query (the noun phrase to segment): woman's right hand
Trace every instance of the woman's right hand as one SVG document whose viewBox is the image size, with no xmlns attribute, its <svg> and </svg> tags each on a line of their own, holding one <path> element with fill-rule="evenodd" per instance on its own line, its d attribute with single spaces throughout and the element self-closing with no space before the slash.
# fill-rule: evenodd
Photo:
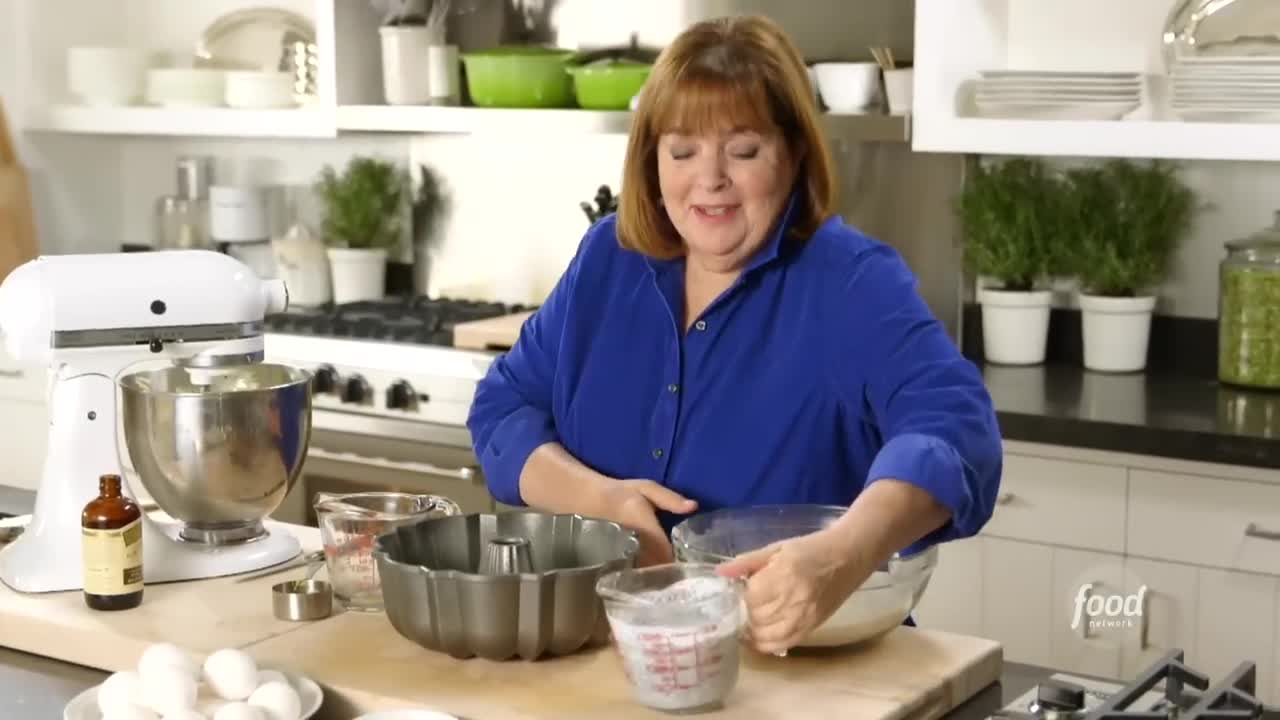
<svg viewBox="0 0 1280 720">
<path fill-rule="evenodd" d="M 637 532 L 640 542 L 640 549 L 637 561 L 638 567 L 667 563 L 674 560 L 671 544 L 657 517 L 656 508 L 679 514 L 686 514 L 696 510 L 696 501 L 686 498 L 654 481 L 642 479 L 607 480 L 601 493 L 599 516 L 609 519 Z"/>
</svg>

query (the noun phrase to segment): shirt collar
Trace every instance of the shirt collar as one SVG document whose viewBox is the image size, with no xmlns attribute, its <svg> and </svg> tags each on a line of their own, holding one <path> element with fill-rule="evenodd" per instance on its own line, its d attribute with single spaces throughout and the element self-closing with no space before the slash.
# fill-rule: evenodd
<svg viewBox="0 0 1280 720">
<path fill-rule="evenodd" d="M 800 195 L 799 190 L 793 190 L 775 227 L 766 241 L 754 254 L 744 269 L 742 275 L 746 275 L 754 270 L 771 262 L 777 258 L 781 252 L 782 244 L 793 222 Z M 684 256 L 670 260 L 661 260 L 650 257 L 646 259 L 651 270 L 656 272 L 684 262 Z"/>
</svg>

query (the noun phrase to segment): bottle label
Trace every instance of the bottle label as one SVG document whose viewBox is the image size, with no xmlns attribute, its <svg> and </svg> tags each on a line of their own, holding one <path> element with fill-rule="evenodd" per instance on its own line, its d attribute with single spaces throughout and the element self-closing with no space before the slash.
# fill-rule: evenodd
<svg viewBox="0 0 1280 720">
<path fill-rule="evenodd" d="M 84 591 L 90 594 L 107 596 L 134 593 L 143 589 L 142 555 L 142 520 L 138 519 L 119 529 L 100 529 L 82 528 L 82 548 L 84 568 Z"/>
</svg>

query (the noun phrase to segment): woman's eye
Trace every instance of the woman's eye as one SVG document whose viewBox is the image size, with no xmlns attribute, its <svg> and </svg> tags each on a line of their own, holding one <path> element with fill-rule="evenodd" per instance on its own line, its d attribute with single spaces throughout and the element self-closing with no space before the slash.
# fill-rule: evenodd
<svg viewBox="0 0 1280 720">
<path fill-rule="evenodd" d="M 671 152 L 671 157 L 676 160 L 683 160 L 692 157 L 693 153 L 690 151 L 682 149 L 673 149 Z"/>
<path fill-rule="evenodd" d="M 756 157 L 758 153 L 758 148 L 752 147 L 751 148 L 735 149 L 732 154 L 739 159 L 752 159 Z"/>
</svg>

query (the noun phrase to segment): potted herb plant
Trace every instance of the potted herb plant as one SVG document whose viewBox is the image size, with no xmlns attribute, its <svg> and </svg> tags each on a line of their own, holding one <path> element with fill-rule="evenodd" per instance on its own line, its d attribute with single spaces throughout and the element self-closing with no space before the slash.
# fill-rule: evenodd
<svg viewBox="0 0 1280 720">
<path fill-rule="evenodd" d="M 1056 268 L 1056 232 L 1060 222 L 1061 182 L 1041 161 L 1030 158 L 1015 158 L 988 166 L 977 163 L 959 198 L 958 208 L 964 240 L 964 255 L 967 268 L 978 276 L 977 299 L 981 307 L 985 359 L 993 363 L 1012 365 L 1036 365 L 1045 360 L 1052 294 L 1046 283 Z"/>
<path fill-rule="evenodd" d="M 1166 277 L 1172 256 L 1190 229 L 1196 210 L 1196 194 L 1179 179 L 1175 163 L 1161 160 L 1139 163 L 1124 158 L 1067 171 L 1068 196 L 1069 266 L 1079 282 L 1078 300 L 1082 319 L 1084 362 L 1086 369 L 1109 372 L 1135 372 L 1146 368 L 1151 320 L 1157 301 L 1155 287 Z"/>
<path fill-rule="evenodd" d="M 385 294 L 386 265 L 389 251 L 402 242 L 408 210 L 408 174 L 394 163 L 370 157 L 358 156 L 352 158 L 341 175 L 331 166 L 326 166 L 316 183 L 316 190 L 323 207 L 322 231 L 332 272 L 334 303 L 340 303 L 383 298 Z"/>
</svg>

